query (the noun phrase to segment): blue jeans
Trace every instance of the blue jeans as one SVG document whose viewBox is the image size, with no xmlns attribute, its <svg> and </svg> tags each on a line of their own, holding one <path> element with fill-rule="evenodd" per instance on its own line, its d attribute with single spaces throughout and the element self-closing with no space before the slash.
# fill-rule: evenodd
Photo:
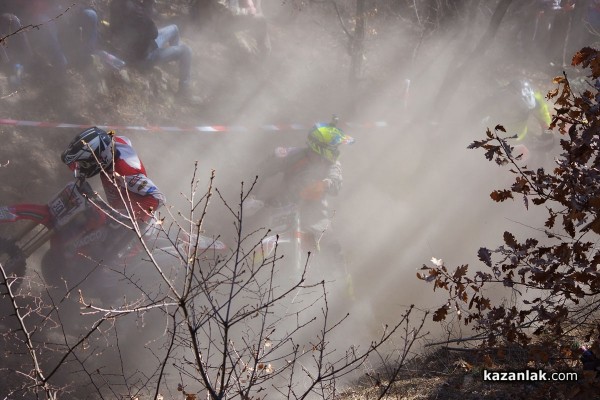
<svg viewBox="0 0 600 400">
<path fill-rule="evenodd" d="M 96 11 L 90 8 L 85 8 L 72 15 L 69 20 L 65 21 L 65 25 L 62 31 L 61 39 L 70 64 L 77 66 L 85 66 L 91 62 L 91 55 L 95 53 L 98 41 L 98 29 L 99 19 Z"/>
<path fill-rule="evenodd" d="M 90 55 L 96 51 L 98 40 L 98 27 L 99 19 L 95 10 L 87 8 L 83 10 L 75 23 L 76 27 L 81 29 L 80 34 L 80 48 L 85 54 Z"/>
<path fill-rule="evenodd" d="M 175 25 L 169 25 L 158 30 L 158 35 L 155 41 L 158 47 L 147 55 L 146 63 L 151 66 L 167 63 L 175 61 L 179 62 L 179 86 L 180 90 L 189 88 L 190 82 L 191 58 L 191 49 L 186 45 L 180 43 L 179 28 Z"/>
</svg>

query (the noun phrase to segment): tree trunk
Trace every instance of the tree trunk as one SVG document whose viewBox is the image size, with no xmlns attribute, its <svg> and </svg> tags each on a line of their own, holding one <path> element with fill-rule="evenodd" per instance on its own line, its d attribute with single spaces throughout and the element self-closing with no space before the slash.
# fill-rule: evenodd
<svg viewBox="0 0 600 400">
<path fill-rule="evenodd" d="M 366 0 L 356 0 L 356 22 L 355 29 L 350 41 L 350 54 L 351 60 L 349 81 L 351 85 L 355 87 L 362 76 L 362 72 L 364 53 L 364 45 L 366 21 Z"/>
<path fill-rule="evenodd" d="M 486 31 L 479 41 L 475 49 L 468 54 L 458 54 L 448 70 L 442 84 L 433 108 L 439 115 L 440 119 L 443 119 L 443 115 L 454 94 L 459 87 L 463 79 L 471 70 L 475 64 L 477 59 L 482 57 L 491 44 L 510 5 L 513 0 L 500 0 L 497 5 Z M 459 57 L 465 61 L 460 61 Z"/>
</svg>

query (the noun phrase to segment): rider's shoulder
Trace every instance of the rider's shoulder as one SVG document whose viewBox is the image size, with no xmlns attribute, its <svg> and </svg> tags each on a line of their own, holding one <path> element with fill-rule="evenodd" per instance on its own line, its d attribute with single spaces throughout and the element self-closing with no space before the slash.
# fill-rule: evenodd
<svg viewBox="0 0 600 400">
<path fill-rule="evenodd" d="M 131 141 L 128 137 L 122 136 L 114 136 L 114 141 L 119 144 L 123 144 L 125 145 L 132 146 L 132 142 Z"/>
<path fill-rule="evenodd" d="M 123 175 L 131 175 L 139 173 L 145 174 L 145 170 L 137 153 L 131 144 L 129 138 L 122 136 L 115 136 L 116 149 L 119 155 L 115 164 L 115 171 Z"/>
</svg>

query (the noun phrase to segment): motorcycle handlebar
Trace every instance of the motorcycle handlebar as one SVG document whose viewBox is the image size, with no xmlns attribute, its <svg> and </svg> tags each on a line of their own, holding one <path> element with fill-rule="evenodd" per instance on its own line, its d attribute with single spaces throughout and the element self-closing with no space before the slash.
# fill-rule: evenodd
<svg viewBox="0 0 600 400">
<path fill-rule="evenodd" d="M 79 192 L 87 197 L 91 197 L 95 196 L 95 193 L 85 179 L 79 179 L 76 183 L 77 189 L 78 187 Z"/>
<path fill-rule="evenodd" d="M 87 200 L 88 206 L 95 209 L 99 212 L 107 214 L 112 216 L 117 219 L 121 219 L 121 215 L 117 212 L 112 209 L 104 201 L 92 188 L 90 184 L 83 178 L 78 178 L 76 185 L 77 189 Z M 93 203 L 93 205 L 89 203 Z"/>
<path fill-rule="evenodd" d="M 97 193 L 92 188 L 90 184 L 86 181 L 84 177 L 79 177 L 76 182 L 76 186 L 79 193 L 83 195 L 86 199 L 96 201 L 94 202 L 100 203 L 102 203 L 97 200 L 100 200 Z"/>
</svg>

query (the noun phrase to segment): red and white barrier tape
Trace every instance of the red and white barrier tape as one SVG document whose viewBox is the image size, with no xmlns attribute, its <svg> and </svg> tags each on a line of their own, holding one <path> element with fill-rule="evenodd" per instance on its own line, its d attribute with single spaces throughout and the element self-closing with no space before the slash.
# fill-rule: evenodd
<svg viewBox="0 0 600 400">
<path fill-rule="evenodd" d="M 274 124 L 262 125 L 255 128 L 250 128 L 242 126 L 234 126 L 214 125 L 186 127 L 166 126 L 127 126 L 111 125 L 77 124 L 54 122 L 46 122 L 8 119 L 0 119 L 0 125 L 6 125 L 20 127 L 59 128 L 70 128 L 85 129 L 91 126 L 96 126 L 102 129 L 109 130 L 122 131 L 126 130 L 133 131 L 143 131 L 156 132 L 160 131 L 167 132 L 192 132 L 213 133 L 230 132 L 267 131 L 286 131 L 309 130 L 310 126 L 299 124 Z M 387 123 L 383 121 L 368 123 L 345 123 L 346 127 L 358 129 L 381 128 L 389 127 Z"/>
</svg>

